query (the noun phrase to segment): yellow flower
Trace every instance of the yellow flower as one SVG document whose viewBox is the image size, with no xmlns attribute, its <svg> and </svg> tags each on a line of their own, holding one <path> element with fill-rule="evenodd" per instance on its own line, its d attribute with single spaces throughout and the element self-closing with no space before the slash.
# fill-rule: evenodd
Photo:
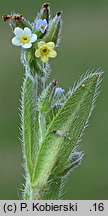
<svg viewBox="0 0 108 216">
<path fill-rule="evenodd" d="M 41 61 L 45 63 L 48 61 L 49 57 L 51 58 L 55 58 L 57 55 L 56 51 L 54 50 L 55 44 L 52 42 L 45 43 L 44 41 L 40 41 L 38 44 L 38 48 L 35 52 L 35 55 L 37 58 L 41 58 Z"/>
</svg>

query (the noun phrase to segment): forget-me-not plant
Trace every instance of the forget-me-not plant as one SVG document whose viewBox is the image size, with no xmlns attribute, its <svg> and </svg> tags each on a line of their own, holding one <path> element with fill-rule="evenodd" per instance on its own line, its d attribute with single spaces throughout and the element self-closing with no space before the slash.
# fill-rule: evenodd
<svg viewBox="0 0 108 216">
<path fill-rule="evenodd" d="M 23 83 L 21 97 L 21 136 L 22 144 L 23 164 L 25 172 L 25 181 L 22 195 L 22 199 L 28 200 L 37 199 L 37 200 L 42 199 L 44 200 L 49 199 L 60 199 L 62 192 L 64 183 L 74 168 L 78 166 L 81 162 L 83 157 L 83 152 L 80 151 L 79 147 L 79 143 L 90 116 L 93 109 L 97 94 L 102 72 L 101 69 L 89 71 L 84 75 L 82 76 L 74 87 L 67 92 L 59 86 L 57 80 L 47 81 L 50 74 L 50 61 L 57 57 L 57 46 L 59 46 L 62 29 L 62 19 L 60 10 L 51 20 L 49 3 L 43 4 L 41 9 L 33 23 L 26 20 L 22 14 L 13 13 L 10 15 L 3 16 L 4 21 L 7 21 L 12 28 L 13 34 L 12 44 L 21 48 L 21 61 L 25 69 L 24 81 Z"/>
</svg>

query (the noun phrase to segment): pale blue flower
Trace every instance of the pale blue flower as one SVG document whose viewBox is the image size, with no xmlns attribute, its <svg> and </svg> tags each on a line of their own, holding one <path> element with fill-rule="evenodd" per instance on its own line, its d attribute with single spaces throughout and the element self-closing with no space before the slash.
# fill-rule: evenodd
<svg viewBox="0 0 108 216">
<path fill-rule="evenodd" d="M 48 26 L 47 21 L 46 19 L 42 20 L 43 19 L 40 19 L 36 20 L 36 30 L 39 31 L 40 31 L 44 34 L 45 31 Z"/>
<path fill-rule="evenodd" d="M 57 87 L 55 91 L 55 94 L 60 94 L 64 93 L 64 89 L 60 87 Z"/>
</svg>

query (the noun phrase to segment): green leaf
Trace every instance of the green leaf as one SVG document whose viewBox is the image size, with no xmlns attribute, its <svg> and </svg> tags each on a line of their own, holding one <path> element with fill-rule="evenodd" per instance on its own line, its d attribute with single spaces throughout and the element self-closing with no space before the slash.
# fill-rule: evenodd
<svg viewBox="0 0 108 216">
<path fill-rule="evenodd" d="M 82 134 L 86 124 L 87 123 L 94 105 L 95 97 L 97 94 L 98 85 L 100 80 L 101 71 L 97 70 L 96 72 L 87 74 L 83 78 L 77 85 L 71 93 L 63 107 L 54 118 L 49 126 L 45 137 L 41 145 L 36 162 L 35 166 L 32 180 L 33 194 L 33 199 L 41 199 L 45 198 L 52 199 L 57 199 L 59 193 L 60 187 L 63 177 L 61 173 L 63 173 L 63 168 L 64 170 L 73 150 L 76 146 Z M 47 196 L 49 192 L 50 196 Z"/>
<path fill-rule="evenodd" d="M 21 105 L 22 111 L 21 109 L 22 131 L 22 136 L 23 150 L 25 165 L 24 167 L 26 171 L 26 175 L 28 175 L 31 179 L 33 168 L 33 166 L 35 162 L 38 151 L 39 146 L 38 138 L 38 134 L 36 134 L 36 133 L 38 126 L 38 114 L 36 110 L 36 102 L 37 98 L 36 83 L 34 78 L 33 80 L 27 75 L 26 75 L 23 86 L 22 91 L 22 100 Z"/>
</svg>

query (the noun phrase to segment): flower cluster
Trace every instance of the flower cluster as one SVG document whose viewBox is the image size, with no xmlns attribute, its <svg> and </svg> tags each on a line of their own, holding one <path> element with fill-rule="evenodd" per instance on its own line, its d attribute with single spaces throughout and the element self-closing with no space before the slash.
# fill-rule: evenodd
<svg viewBox="0 0 108 216">
<path fill-rule="evenodd" d="M 32 44 L 36 42 L 38 38 L 36 33 L 31 33 L 33 32 L 29 29 L 31 28 L 26 27 L 23 29 L 19 27 L 16 27 L 14 30 L 15 37 L 12 40 L 12 44 L 16 46 L 21 46 L 23 48 L 27 49 L 32 47 Z M 50 42 L 46 43 L 43 41 L 39 41 L 41 42 L 38 42 L 36 51 L 35 52 L 35 57 L 37 58 L 41 58 L 41 61 L 45 63 L 47 63 L 49 58 L 55 58 L 57 55 L 56 51 L 54 49 L 55 45 L 54 42 Z M 37 31 L 39 31 L 44 34 L 48 26 L 46 19 L 42 20 L 43 19 L 37 19 L 35 27 Z"/>
</svg>

